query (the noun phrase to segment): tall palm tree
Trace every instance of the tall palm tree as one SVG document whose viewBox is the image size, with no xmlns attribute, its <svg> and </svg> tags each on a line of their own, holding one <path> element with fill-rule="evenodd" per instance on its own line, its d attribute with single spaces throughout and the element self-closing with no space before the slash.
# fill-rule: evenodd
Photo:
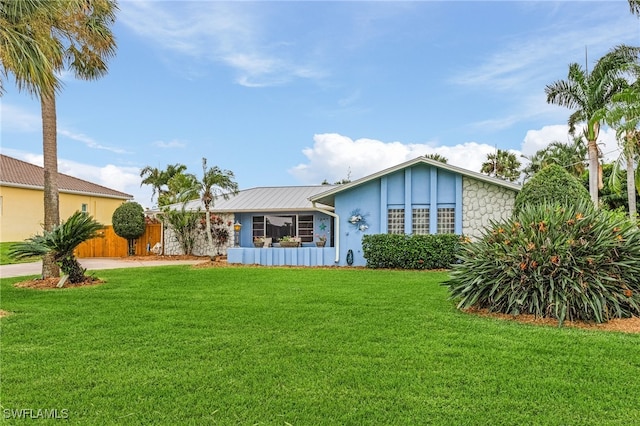
<svg viewBox="0 0 640 426">
<path fill-rule="evenodd" d="M 211 230 L 210 208 L 214 206 L 216 198 L 220 196 L 227 201 L 233 195 L 238 194 L 238 185 L 234 180 L 234 175 L 232 171 L 226 170 L 222 170 L 218 167 L 208 168 L 207 163 L 207 158 L 202 158 L 203 174 L 202 180 L 198 182 L 196 188 L 205 207 L 206 232 L 210 255 L 213 248 L 213 238 Z"/>
<path fill-rule="evenodd" d="M 564 106 L 575 111 L 570 115 L 568 122 L 571 134 L 575 134 L 576 126 L 581 123 L 585 124 L 583 135 L 587 142 L 589 162 L 589 189 L 592 201 L 597 207 L 598 203 L 599 175 L 599 153 L 597 143 L 600 127 L 603 120 L 599 118 L 597 112 L 607 106 L 614 95 L 624 89 L 629 84 L 623 75 L 628 64 L 635 62 L 640 48 L 621 45 L 615 48 L 598 60 L 591 73 L 576 63 L 570 64 L 567 80 L 560 80 L 546 86 L 545 91 L 548 103 Z"/>
<path fill-rule="evenodd" d="M 42 112 L 44 172 L 44 230 L 50 230 L 59 224 L 59 200 L 57 154 L 56 92 L 61 86 L 56 74 L 67 68 L 73 71 L 76 77 L 88 80 L 99 78 L 107 72 L 106 60 L 115 54 L 116 43 L 110 27 L 114 22 L 117 8 L 115 0 L 72 0 L 50 1 L 24 0 L 1 0 L 0 5 L 0 35 L 2 68 L 4 74 L 13 73 L 18 88 L 27 90 L 40 98 Z M 46 256 L 43 262 L 43 277 L 57 276 L 59 273 L 51 256 Z"/>
<path fill-rule="evenodd" d="M 487 160 L 481 165 L 481 172 L 487 175 L 507 180 L 512 182 L 517 180 L 520 176 L 521 173 L 519 169 L 521 165 L 516 156 L 516 155 L 505 150 L 498 149 L 497 152 L 487 154 Z"/>
<path fill-rule="evenodd" d="M 640 0 L 629 0 L 629 4 L 631 13 L 640 17 Z"/>
<path fill-rule="evenodd" d="M 619 175 L 620 163 L 626 163 L 627 194 L 630 218 L 635 222 L 637 213 L 636 200 L 636 192 L 640 185 L 640 173 L 638 168 L 634 167 L 640 158 L 640 79 L 635 84 L 613 97 L 614 102 L 611 108 L 606 111 L 606 122 L 616 129 L 616 134 L 622 146 L 622 153 L 615 165 L 612 175 L 611 183 L 614 188 L 620 188 Z"/>
<path fill-rule="evenodd" d="M 47 23 L 47 16 L 61 13 L 61 3 L 55 2 L 45 2 L 37 0 L 0 0 L 0 68 L 4 77 L 13 74 L 19 90 L 26 90 L 31 93 L 38 94 L 42 88 L 57 89 L 60 84 L 54 73 L 54 64 L 62 60 L 62 53 L 49 34 Z M 4 92 L 3 83 L 0 79 L 0 93 Z"/>
</svg>

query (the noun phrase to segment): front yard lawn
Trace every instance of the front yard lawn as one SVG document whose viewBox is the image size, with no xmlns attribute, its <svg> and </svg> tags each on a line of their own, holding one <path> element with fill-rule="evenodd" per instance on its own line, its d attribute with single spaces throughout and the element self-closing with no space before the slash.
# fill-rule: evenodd
<svg viewBox="0 0 640 426">
<path fill-rule="evenodd" d="M 537 326 L 470 315 L 457 311 L 440 283 L 448 277 L 444 272 L 390 271 L 358 269 L 228 268 L 199 269 L 182 266 L 99 271 L 98 276 L 108 282 L 99 286 L 52 290 L 18 289 L 11 285 L 23 278 L 1 279 L 1 308 L 13 314 L 1 319 L 1 378 L 0 401 L 5 419 L 12 410 L 64 409 L 71 424 L 187 424 L 340 425 L 477 424 L 497 425 L 544 424 L 617 425 L 640 424 L 640 335 Z"/>
</svg>

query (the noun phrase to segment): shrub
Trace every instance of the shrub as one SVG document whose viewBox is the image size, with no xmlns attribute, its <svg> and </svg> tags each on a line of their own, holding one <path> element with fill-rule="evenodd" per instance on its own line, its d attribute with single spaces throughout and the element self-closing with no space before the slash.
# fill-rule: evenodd
<svg viewBox="0 0 640 426">
<path fill-rule="evenodd" d="M 86 278 L 85 274 L 86 270 L 79 263 L 75 257 L 74 252 L 77 246 L 90 239 L 100 236 L 99 231 L 103 230 L 103 225 L 97 222 L 90 216 L 80 212 L 75 213 L 50 231 L 45 230 L 43 235 L 36 235 L 22 242 L 16 243 L 11 246 L 9 254 L 19 259 L 34 256 L 43 256 L 48 253 L 52 253 L 55 261 L 69 278 L 69 282 L 75 284 L 83 282 Z"/>
<path fill-rule="evenodd" d="M 514 214 L 516 214 L 526 206 L 534 204 L 548 203 L 555 204 L 573 204 L 579 201 L 586 201 L 591 199 L 588 191 L 580 182 L 577 178 L 567 172 L 563 167 L 554 164 L 545 167 L 525 183 L 515 199 Z"/>
<path fill-rule="evenodd" d="M 565 319 L 604 322 L 610 319 L 640 315 L 640 232 L 630 221 L 618 214 L 594 209 L 590 201 L 584 201 L 574 206 L 539 204 L 524 207 L 518 215 L 502 223 L 493 223 L 484 233 L 479 241 L 463 245 L 459 264 L 454 266 L 450 280 L 446 283 L 452 298 L 459 299 L 458 308 L 478 307 L 509 314 L 527 313 L 542 317 L 556 318 L 561 325 Z"/>
<path fill-rule="evenodd" d="M 114 231 L 117 235 L 128 240 L 128 254 L 132 256 L 135 252 L 134 245 L 135 240 L 144 234 L 146 227 L 144 213 L 142 206 L 138 203 L 134 202 L 126 202 L 119 206 L 114 212 L 112 216 L 112 223 Z"/>
<path fill-rule="evenodd" d="M 191 255 L 197 238 L 199 224 L 201 215 L 200 210 L 194 212 L 186 210 L 184 203 L 180 210 L 173 210 L 169 207 L 163 208 L 163 214 L 161 218 L 164 224 L 170 226 L 174 232 L 176 239 L 185 255 Z"/>
<path fill-rule="evenodd" d="M 372 235 L 364 235 L 362 240 L 363 254 L 369 268 L 429 269 L 436 269 L 449 268 L 452 263 L 456 261 L 457 256 L 460 246 L 460 237 L 453 234 L 421 235 L 387 234 L 376 234 Z"/>
</svg>

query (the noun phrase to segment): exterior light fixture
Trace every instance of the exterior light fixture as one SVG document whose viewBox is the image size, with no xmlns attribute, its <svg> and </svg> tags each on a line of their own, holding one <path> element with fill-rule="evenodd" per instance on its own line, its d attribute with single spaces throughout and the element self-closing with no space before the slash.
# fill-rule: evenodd
<svg viewBox="0 0 640 426">
<path fill-rule="evenodd" d="M 235 247 L 240 247 L 239 234 L 242 227 L 242 224 L 240 223 L 236 220 L 236 221 L 233 226 L 233 227 L 235 234 Z"/>
</svg>

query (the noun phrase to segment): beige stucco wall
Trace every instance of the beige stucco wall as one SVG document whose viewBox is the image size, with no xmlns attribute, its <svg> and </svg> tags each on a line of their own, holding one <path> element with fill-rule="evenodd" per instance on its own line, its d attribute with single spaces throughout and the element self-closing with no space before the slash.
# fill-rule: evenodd
<svg viewBox="0 0 640 426">
<path fill-rule="evenodd" d="M 33 235 L 42 233 L 42 224 L 44 220 L 43 190 L 9 187 L 1 186 L 0 191 L 0 241 L 5 242 L 21 241 Z M 77 211 L 81 210 L 83 204 L 87 204 L 87 212 L 99 222 L 105 225 L 110 225 L 112 215 L 116 208 L 122 204 L 125 200 L 76 194 L 59 193 L 60 217 L 63 221 Z"/>
<path fill-rule="evenodd" d="M 512 214 L 517 193 L 516 191 L 490 183 L 465 177 L 463 177 L 463 212 L 462 216 L 463 226 L 463 234 L 473 239 L 480 237 L 482 230 L 489 225 L 490 221 L 499 221 L 508 219 Z"/>
</svg>

